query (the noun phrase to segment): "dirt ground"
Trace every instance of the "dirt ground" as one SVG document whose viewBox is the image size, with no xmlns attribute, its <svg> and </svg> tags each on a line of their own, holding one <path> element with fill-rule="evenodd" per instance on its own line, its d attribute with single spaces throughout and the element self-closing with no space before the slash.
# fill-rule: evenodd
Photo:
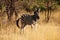
<svg viewBox="0 0 60 40">
<path fill-rule="evenodd" d="M 20 34 L 20 30 L 16 25 L 16 24 L 11 23 L 13 24 L 8 24 L 6 20 L 7 19 L 6 16 L 2 17 L 2 21 L 0 16 L 0 40 L 60 40 L 60 11 L 59 10 L 57 11 L 52 12 L 52 14 L 48 23 L 45 23 L 44 17 L 45 18 L 43 13 L 40 13 L 40 19 L 39 19 L 37 24 L 34 26 L 33 24 L 33 30 L 31 30 L 31 26 L 29 25 L 27 25 L 24 29 L 24 33 Z M 5 19 L 5 20 L 4 21 L 4 19 Z"/>
</svg>

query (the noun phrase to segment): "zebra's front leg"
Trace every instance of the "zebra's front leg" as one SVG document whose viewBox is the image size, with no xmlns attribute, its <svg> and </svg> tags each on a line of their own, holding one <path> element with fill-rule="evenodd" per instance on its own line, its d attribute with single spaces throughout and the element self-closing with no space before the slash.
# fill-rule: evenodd
<svg viewBox="0 0 60 40">
<path fill-rule="evenodd" d="M 33 30 L 33 26 L 31 24 L 31 30 Z"/>
<path fill-rule="evenodd" d="M 36 29 L 33 27 L 35 27 L 35 23 L 31 24 L 31 30 L 32 30 Z"/>
<path fill-rule="evenodd" d="M 34 22 L 33 25 L 33 30 L 36 31 L 37 30 L 37 26 L 38 22 Z"/>
</svg>

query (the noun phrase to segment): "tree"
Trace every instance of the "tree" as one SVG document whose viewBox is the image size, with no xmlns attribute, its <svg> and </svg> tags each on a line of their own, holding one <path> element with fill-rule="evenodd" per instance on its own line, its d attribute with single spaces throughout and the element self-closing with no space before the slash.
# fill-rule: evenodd
<svg viewBox="0 0 60 40">
<path fill-rule="evenodd" d="M 46 22 L 48 22 L 50 18 L 51 14 L 52 10 L 51 12 L 53 4 L 53 0 L 45 0 L 45 4 L 47 12 L 48 13 L 45 13 L 46 18 Z"/>
<path fill-rule="evenodd" d="M 0 0 L 0 9 L 2 13 L 2 0 Z"/>
<path fill-rule="evenodd" d="M 15 4 L 16 0 L 5 0 L 5 2 L 6 10 L 9 21 L 11 21 L 12 15 L 13 17 L 13 13 L 14 11 L 17 18 L 17 14 L 15 8 Z"/>
</svg>

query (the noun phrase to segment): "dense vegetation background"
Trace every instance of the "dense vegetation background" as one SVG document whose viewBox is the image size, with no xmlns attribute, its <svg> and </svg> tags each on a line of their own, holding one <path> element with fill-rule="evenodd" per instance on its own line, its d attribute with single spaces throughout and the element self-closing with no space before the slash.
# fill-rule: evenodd
<svg viewBox="0 0 60 40">
<path fill-rule="evenodd" d="M 2 13 L 0 13 L 0 15 L 5 12 L 6 12 L 7 15 L 9 20 L 11 20 L 11 18 L 15 11 L 15 15 L 17 19 L 18 13 L 18 12 L 22 11 L 20 10 L 22 9 L 28 12 L 34 11 L 36 9 L 34 8 L 38 8 L 37 7 L 41 9 L 41 11 L 46 11 L 47 9 L 48 13 L 47 16 L 49 20 L 49 11 L 54 10 L 58 8 L 59 8 L 60 2 L 60 0 L 0 0 L 0 9 Z M 19 9 L 20 11 L 18 11 Z"/>
</svg>

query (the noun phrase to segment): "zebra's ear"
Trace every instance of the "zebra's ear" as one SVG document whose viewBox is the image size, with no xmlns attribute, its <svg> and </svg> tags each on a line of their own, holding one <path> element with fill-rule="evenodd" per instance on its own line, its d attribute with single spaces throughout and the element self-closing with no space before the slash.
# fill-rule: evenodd
<svg viewBox="0 0 60 40">
<path fill-rule="evenodd" d="M 38 10 L 37 9 L 36 7 L 34 11 Z"/>
<path fill-rule="evenodd" d="M 39 9 L 38 7 L 38 14 L 41 10 L 40 7 Z"/>
<path fill-rule="evenodd" d="M 40 12 L 42 10 L 39 8 L 38 12 Z"/>
</svg>

